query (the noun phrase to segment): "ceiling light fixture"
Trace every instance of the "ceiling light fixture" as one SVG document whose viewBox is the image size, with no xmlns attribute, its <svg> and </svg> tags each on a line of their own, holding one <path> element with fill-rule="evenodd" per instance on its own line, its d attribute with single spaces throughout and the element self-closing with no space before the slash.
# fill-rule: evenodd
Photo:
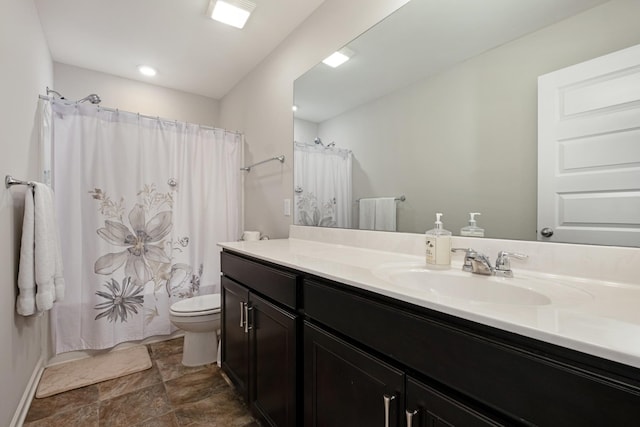
<svg viewBox="0 0 640 427">
<path fill-rule="evenodd" d="M 355 53 L 349 49 L 345 47 L 335 52 L 328 57 L 323 60 L 322 62 L 330 67 L 335 68 L 341 65 L 350 59 Z"/>
<path fill-rule="evenodd" d="M 157 71 L 153 68 L 149 66 L 144 65 L 140 65 L 138 68 L 139 72 L 144 75 L 146 76 L 150 76 L 151 77 L 156 75 L 157 73 Z"/>
<path fill-rule="evenodd" d="M 208 16 L 215 20 L 237 28 L 242 29 L 256 6 L 256 4 L 247 0 L 211 0 L 207 13 Z"/>
</svg>

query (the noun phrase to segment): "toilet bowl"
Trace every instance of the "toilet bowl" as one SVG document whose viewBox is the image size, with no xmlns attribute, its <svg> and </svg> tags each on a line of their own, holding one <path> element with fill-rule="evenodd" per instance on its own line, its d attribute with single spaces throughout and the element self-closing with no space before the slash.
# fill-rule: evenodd
<svg viewBox="0 0 640 427">
<path fill-rule="evenodd" d="M 220 294 L 209 294 L 180 300 L 170 306 L 170 321 L 185 333 L 184 339 L 182 364 L 186 366 L 198 366 L 216 362 L 218 358 L 218 331 L 220 327 Z"/>
</svg>

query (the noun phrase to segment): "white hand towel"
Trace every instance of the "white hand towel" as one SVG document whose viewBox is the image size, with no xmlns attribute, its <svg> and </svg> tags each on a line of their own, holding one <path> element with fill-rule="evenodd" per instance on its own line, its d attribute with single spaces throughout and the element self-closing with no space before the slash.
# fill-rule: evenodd
<svg viewBox="0 0 640 427">
<path fill-rule="evenodd" d="M 36 301 L 37 309 L 41 311 L 48 310 L 53 306 L 53 302 L 64 297 L 64 280 L 62 276 L 62 265 L 60 245 L 53 202 L 53 194 L 50 188 L 44 184 L 36 183 L 34 199 L 35 211 L 35 278 L 37 286 Z"/>
<path fill-rule="evenodd" d="M 375 224 L 375 215 L 376 203 L 375 199 L 359 199 L 359 229 L 364 230 L 374 230 Z"/>
<path fill-rule="evenodd" d="M 396 202 L 394 197 L 375 198 L 375 230 L 388 231 L 396 231 Z"/>
<path fill-rule="evenodd" d="M 30 186 L 25 192 L 25 201 L 19 265 L 18 284 L 19 292 L 16 305 L 16 310 L 20 315 L 27 316 L 36 314 L 35 290 L 36 292 L 34 261 L 34 234 L 35 232 L 34 199 L 32 190 Z"/>
</svg>

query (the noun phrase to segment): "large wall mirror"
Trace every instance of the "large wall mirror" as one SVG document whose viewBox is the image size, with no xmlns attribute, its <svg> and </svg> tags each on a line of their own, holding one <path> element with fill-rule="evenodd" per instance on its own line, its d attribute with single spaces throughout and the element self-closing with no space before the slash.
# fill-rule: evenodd
<svg viewBox="0 0 640 427">
<path fill-rule="evenodd" d="M 413 0 L 339 50 L 350 59 L 334 69 L 322 62 L 294 81 L 294 187 L 296 224 L 353 228 L 363 228 L 362 198 L 397 198 L 393 231 L 419 233 L 432 228 L 436 212 L 442 212 L 445 227 L 456 235 L 467 225 L 470 211 L 482 213 L 476 218 L 486 237 L 540 241 L 537 224 L 538 124 L 538 76 L 640 44 L 640 3 L 636 0 Z M 630 246 L 640 246 L 637 238 Z"/>
</svg>

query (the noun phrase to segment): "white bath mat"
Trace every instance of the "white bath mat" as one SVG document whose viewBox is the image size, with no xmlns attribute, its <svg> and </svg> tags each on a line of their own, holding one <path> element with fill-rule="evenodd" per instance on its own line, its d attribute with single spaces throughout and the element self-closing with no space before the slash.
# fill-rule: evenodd
<svg viewBox="0 0 640 427">
<path fill-rule="evenodd" d="M 98 355 L 53 366 L 46 368 L 39 383 L 36 394 L 37 398 L 48 397 L 63 392 L 119 377 L 151 368 L 152 364 L 146 347 L 141 345 Z"/>
</svg>

